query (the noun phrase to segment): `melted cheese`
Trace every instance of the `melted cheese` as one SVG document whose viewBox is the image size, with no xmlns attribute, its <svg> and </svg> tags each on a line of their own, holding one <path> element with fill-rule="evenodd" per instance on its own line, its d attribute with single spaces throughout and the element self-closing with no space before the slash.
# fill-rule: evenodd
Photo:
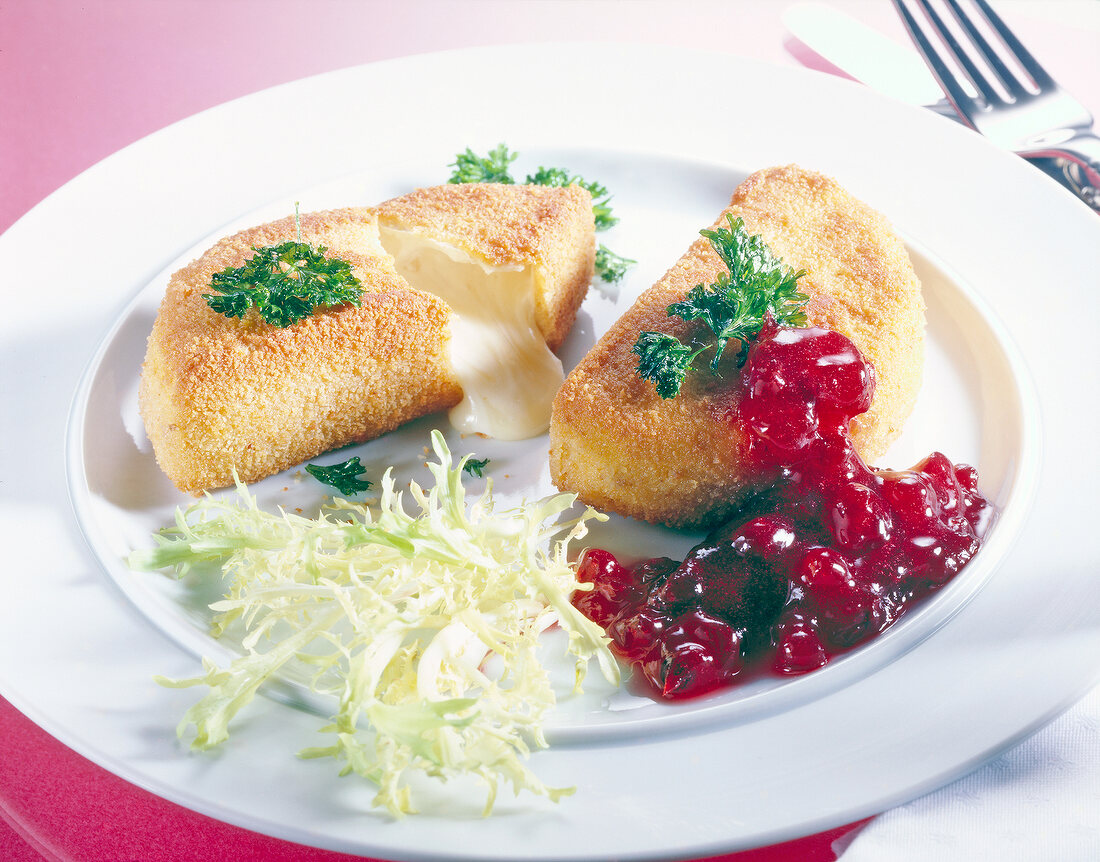
<svg viewBox="0 0 1100 862">
<path fill-rule="evenodd" d="M 465 397 L 450 412 L 450 421 L 461 433 L 479 433 L 505 440 L 525 439 L 544 433 L 549 426 L 552 401 L 564 378 L 561 361 L 549 350 L 534 321 L 534 271 L 519 265 L 496 267 L 478 261 L 458 248 L 431 240 L 414 232 L 380 227 L 382 244 L 393 257 L 397 270 L 413 288 L 435 294 L 451 307 L 450 358 Z"/>
</svg>

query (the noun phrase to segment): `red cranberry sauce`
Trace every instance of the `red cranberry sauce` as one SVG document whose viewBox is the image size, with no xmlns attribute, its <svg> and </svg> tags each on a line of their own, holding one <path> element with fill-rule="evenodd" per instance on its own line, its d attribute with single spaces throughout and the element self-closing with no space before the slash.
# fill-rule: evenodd
<svg viewBox="0 0 1100 862">
<path fill-rule="evenodd" d="M 641 673 L 666 699 L 696 696 L 770 668 L 780 674 L 801 674 L 821 667 L 833 656 L 873 637 L 895 621 L 909 605 L 949 581 L 978 551 L 982 514 L 988 504 L 977 489 L 976 471 L 935 452 L 909 471 L 876 470 L 867 466 L 855 451 L 849 435 L 850 418 L 869 409 L 874 388 L 874 370 L 848 338 L 826 328 L 784 328 L 769 323 L 751 348 L 733 394 L 738 402 L 727 413 L 746 433 L 742 456 L 754 491 L 735 520 L 716 530 L 679 562 L 659 557 L 630 568 L 602 549 L 585 552 L 577 577 L 595 588 L 574 594 L 574 605 L 606 630 L 618 655 L 639 667 Z"/>
</svg>

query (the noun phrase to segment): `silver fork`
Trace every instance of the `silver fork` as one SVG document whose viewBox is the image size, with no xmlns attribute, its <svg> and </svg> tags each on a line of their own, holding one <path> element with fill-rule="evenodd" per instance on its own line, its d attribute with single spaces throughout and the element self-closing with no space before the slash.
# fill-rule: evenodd
<svg viewBox="0 0 1100 862">
<path fill-rule="evenodd" d="M 975 16 L 962 8 L 957 0 L 943 0 L 958 25 L 953 31 L 929 0 L 893 0 L 916 46 L 958 113 L 976 130 L 1000 146 L 1026 157 L 1046 157 L 1064 160 L 1067 179 L 1082 198 L 1094 208 L 1100 208 L 1100 139 L 1092 132 L 1093 118 L 1085 106 L 1061 89 L 984 0 L 973 0 L 989 27 L 1024 74 L 1010 69 L 984 35 Z M 910 4 L 920 7 L 928 30 L 938 38 L 934 43 L 909 8 Z M 951 66 L 960 69 L 978 95 L 973 97 Z M 956 33 L 963 38 L 970 50 L 961 45 Z"/>
</svg>

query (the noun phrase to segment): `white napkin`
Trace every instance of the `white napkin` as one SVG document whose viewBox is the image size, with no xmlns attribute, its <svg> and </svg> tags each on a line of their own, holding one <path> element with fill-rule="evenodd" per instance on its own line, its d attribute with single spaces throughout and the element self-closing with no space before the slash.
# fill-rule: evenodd
<svg viewBox="0 0 1100 862">
<path fill-rule="evenodd" d="M 1094 862 L 1100 859 L 1100 686 L 1045 728 L 980 769 L 942 789 L 875 817 L 840 855 L 840 862 L 890 862 L 915 860 L 941 862 L 1010 862 L 1017 859 L 1038 862 Z"/>
</svg>

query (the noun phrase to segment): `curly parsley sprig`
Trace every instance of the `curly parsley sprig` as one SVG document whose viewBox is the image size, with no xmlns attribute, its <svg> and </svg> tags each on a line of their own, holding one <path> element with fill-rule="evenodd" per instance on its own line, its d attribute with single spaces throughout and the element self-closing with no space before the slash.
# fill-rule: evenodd
<svg viewBox="0 0 1100 862">
<path fill-rule="evenodd" d="M 684 298 L 668 307 L 667 314 L 688 322 L 701 321 L 704 325 L 690 345 L 684 345 L 676 336 L 650 331 L 641 332 L 632 350 L 639 357 L 638 372 L 641 377 L 653 381 L 661 398 L 671 398 L 678 394 L 697 357 L 709 349 L 715 349 L 709 366 L 715 375 L 729 342 L 739 342 L 738 365 L 743 364 L 751 341 L 756 337 L 769 318 L 780 324 L 799 326 L 806 322 L 804 307 L 809 298 L 798 290 L 798 281 L 805 273 L 786 266 L 773 254 L 760 236 L 747 234 L 742 218 L 727 214 L 728 227 L 702 231 L 729 271 L 712 284 L 700 284 L 691 289 Z"/>
<path fill-rule="evenodd" d="M 312 315 L 316 308 L 349 304 L 360 306 L 362 290 L 360 281 L 352 273 L 350 265 L 344 260 L 325 256 L 325 246 L 315 248 L 299 239 L 272 246 L 252 248 L 254 255 L 242 266 L 221 271 L 212 275 L 211 286 L 219 294 L 202 294 L 212 310 L 229 317 L 243 317 L 250 308 L 255 308 L 267 323 L 283 328 Z"/>
<path fill-rule="evenodd" d="M 519 153 L 510 151 L 502 142 L 483 157 L 477 155 L 469 148 L 457 155 L 455 161 L 448 166 L 455 168 L 448 182 L 453 184 L 470 183 L 495 183 L 514 184 L 515 180 L 510 171 L 510 166 L 518 157 Z M 596 231 L 604 231 L 620 220 L 613 213 L 610 204 L 611 197 L 606 187 L 596 182 L 586 180 L 561 168 L 540 166 L 536 172 L 526 176 L 524 183 L 552 187 L 563 187 L 576 184 L 588 191 L 593 198 L 593 212 Z M 603 281 L 611 283 L 620 281 L 634 260 L 615 254 L 601 244 L 596 252 L 595 269 Z"/>
<path fill-rule="evenodd" d="M 494 183 L 515 184 L 508 167 L 518 157 L 518 153 L 511 153 L 503 142 L 483 157 L 477 156 L 468 146 L 465 152 L 456 155 L 456 160 L 448 166 L 455 169 L 448 181 L 452 184 L 475 183 Z"/>
<path fill-rule="evenodd" d="M 490 458 L 478 459 L 468 456 L 462 465 L 463 472 L 478 478 L 484 478 L 484 470 L 490 462 Z"/>
<path fill-rule="evenodd" d="M 595 268 L 605 282 L 613 283 L 618 282 L 623 278 L 628 268 L 636 263 L 636 261 L 614 253 L 604 245 L 600 244 L 597 249 L 595 257 Z"/>
<path fill-rule="evenodd" d="M 307 472 L 322 483 L 335 487 L 343 496 L 350 496 L 362 491 L 368 490 L 372 485 L 372 481 L 357 478 L 366 471 L 361 464 L 360 459 L 357 455 L 344 462 L 326 466 L 309 463 L 306 467 Z"/>
<path fill-rule="evenodd" d="M 638 373 L 643 378 L 654 382 L 659 396 L 664 399 L 677 395 L 689 369 L 697 356 L 710 346 L 706 344 L 694 347 L 682 344 L 680 340 L 673 335 L 652 331 L 644 331 L 640 335 L 632 351 L 639 356 Z"/>
</svg>

